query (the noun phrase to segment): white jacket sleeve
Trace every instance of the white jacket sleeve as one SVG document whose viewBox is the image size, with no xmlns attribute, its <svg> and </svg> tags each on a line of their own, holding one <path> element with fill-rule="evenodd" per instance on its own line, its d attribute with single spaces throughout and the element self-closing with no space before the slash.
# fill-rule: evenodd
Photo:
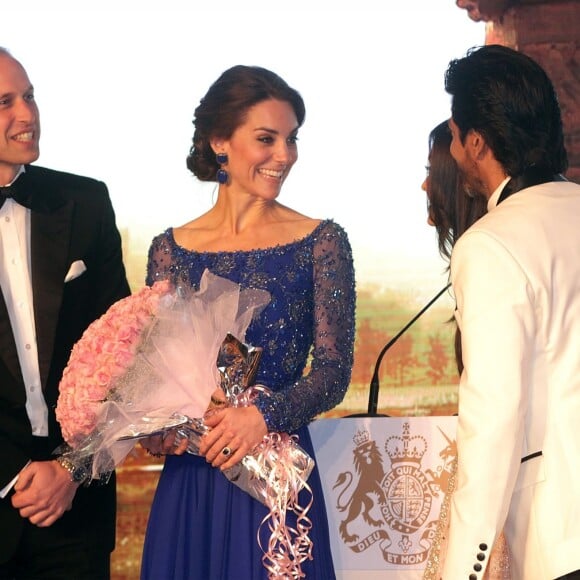
<svg viewBox="0 0 580 580">
<path fill-rule="evenodd" d="M 493 544 L 503 528 L 520 465 L 524 436 L 524 425 L 534 350 L 534 296 L 526 274 L 501 243 L 485 232 L 469 231 L 458 242 L 452 255 L 451 276 L 457 302 L 456 318 L 462 334 L 463 360 L 465 367 L 460 384 L 459 397 L 457 486 L 452 500 L 448 548 L 443 574 L 443 580 L 462 578 L 482 578 Z"/>
</svg>

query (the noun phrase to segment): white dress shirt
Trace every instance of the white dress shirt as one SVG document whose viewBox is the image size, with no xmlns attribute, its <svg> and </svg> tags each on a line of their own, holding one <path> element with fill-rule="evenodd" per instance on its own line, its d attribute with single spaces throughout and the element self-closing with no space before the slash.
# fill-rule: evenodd
<svg viewBox="0 0 580 580">
<path fill-rule="evenodd" d="M 30 242 L 30 210 L 9 198 L 4 203 L 0 209 L 0 283 L 10 320 L 26 390 L 26 409 L 34 436 L 48 436 L 48 410 L 41 386 L 36 337 L 31 279 Z M 0 498 L 11 488 L 14 482 L 0 491 Z M 23 166 L 15 179 L 24 171 Z"/>
</svg>

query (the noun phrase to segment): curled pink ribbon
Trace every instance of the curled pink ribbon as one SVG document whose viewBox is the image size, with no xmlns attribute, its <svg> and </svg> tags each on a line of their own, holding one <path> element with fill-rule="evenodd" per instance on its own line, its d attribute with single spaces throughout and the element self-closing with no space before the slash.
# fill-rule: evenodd
<svg viewBox="0 0 580 580">
<path fill-rule="evenodd" d="M 259 465 L 266 467 L 264 471 L 268 476 L 262 495 L 264 504 L 268 507 L 269 513 L 262 521 L 257 532 L 258 543 L 263 553 L 262 561 L 270 579 L 297 579 L 306 577 L 300 565 L 307 560 L 312 560 L 312 542 L 308 534 L 313 524 L 307 515 L 313 503 L 312 491 L 303 475 L 304 471 L 297 465 L 296 458 L 298 436 L 285 433 L 270 432 L 251 453 Z M 256 385 L 246 389 L 229 402 L 230 406 L 238 407 L 252 405 L 259 394 L 270 395 L 270 390 L 262 385 Z M 262 544 L 260 536 L 263 528 L 267 523 L 270 535 L 266 549 Z M 301 506 L 297 496 L 303 488 L 310 494 L 307 505 Z M 286 513 L 291 510 L 296 516 L 296 527 L 287 526 Z"/>
<path fill-rule="evenodd" d="M 300 566 L 306 559 L 312 559 L 312 542 L 308 535 L 313 523 L 307 516 L 313 502 L 312 492 L 296 466 L 292 455 L 295 449 L 296 436 L 291 436 L 286 433 L 273 432 L 268 434 L 254 452 L 259 463 L 271 465 L 264 500 L 270 511 L 261 523 L 257 534 L 260 547 L 264 553 L 262 560 L 270 579 L 279 578 L 297 579 L 306 577 Z M 259 533 L 267 522 L 270 532 L 270 536 L 266 550 L 262 545 Z M 302 487 L 309 492 L 309 500 L 306 506 L 301 506 L 298 500 L 298 495 Z M 296 514 L 296 529 L 286 525 L 286 514 L 289 509 Z"/>
</svg>

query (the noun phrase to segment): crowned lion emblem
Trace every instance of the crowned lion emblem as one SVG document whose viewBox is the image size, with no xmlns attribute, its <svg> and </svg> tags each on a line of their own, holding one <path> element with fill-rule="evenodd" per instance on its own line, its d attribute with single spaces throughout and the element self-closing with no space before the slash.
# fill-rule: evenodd
<svg viewBox="0 0 580 580">
<path fill-rule="evenodd" d="M 366 523 L 375 527 L 381 527 L 385 522 L 373 518 L 370 513 L 376 502 L 382 505 L 386 502 L 381 483 L 385 475 L 381 454 L 375 441 L 371 440 L 368 431 L 358 431 L 354 438 L 356 446 L 353 452 L 355 471 L 358 476 L 358 480 L 355 484 L 355 477 L 351 471 L 342 472 L 338 476 L 332 489 L 340 489 L 336 506 L 338 511 L 347 513 L 346 518 L 342 520 L 339 527 L 340 534 L 344 542 L 354 542 L 358 540 L 358 534 L 349 534 L 347 526 L 361 515 Z M 355 486 L 346 502 L 344 497 L 346 493 L 354 484 Z"/>
</svg>

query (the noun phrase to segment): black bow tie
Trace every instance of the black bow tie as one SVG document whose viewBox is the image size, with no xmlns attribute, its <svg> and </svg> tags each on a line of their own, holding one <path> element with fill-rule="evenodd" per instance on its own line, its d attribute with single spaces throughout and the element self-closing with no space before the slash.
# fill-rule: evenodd
<svg viewBox="0 0 580 580">
<path fill-rule="evenodd" d="M 7 187 L 0 187 L 0 207 L 2 207 L 4 203 L 7 198 L 13 197 L 14 193 L 14 188 L 10 186 L 5 186 Z"/>
<path fill-rule="evenodd" d="M 24 192 L 20 190 L 18 184 L 19 178 L 14 183 L 9 186 L 0 187 L 0 206 L 1 208 L 7 198 L 11 198 L 24 207 L 31 208 L 30 198 Z"/>
</svg>

